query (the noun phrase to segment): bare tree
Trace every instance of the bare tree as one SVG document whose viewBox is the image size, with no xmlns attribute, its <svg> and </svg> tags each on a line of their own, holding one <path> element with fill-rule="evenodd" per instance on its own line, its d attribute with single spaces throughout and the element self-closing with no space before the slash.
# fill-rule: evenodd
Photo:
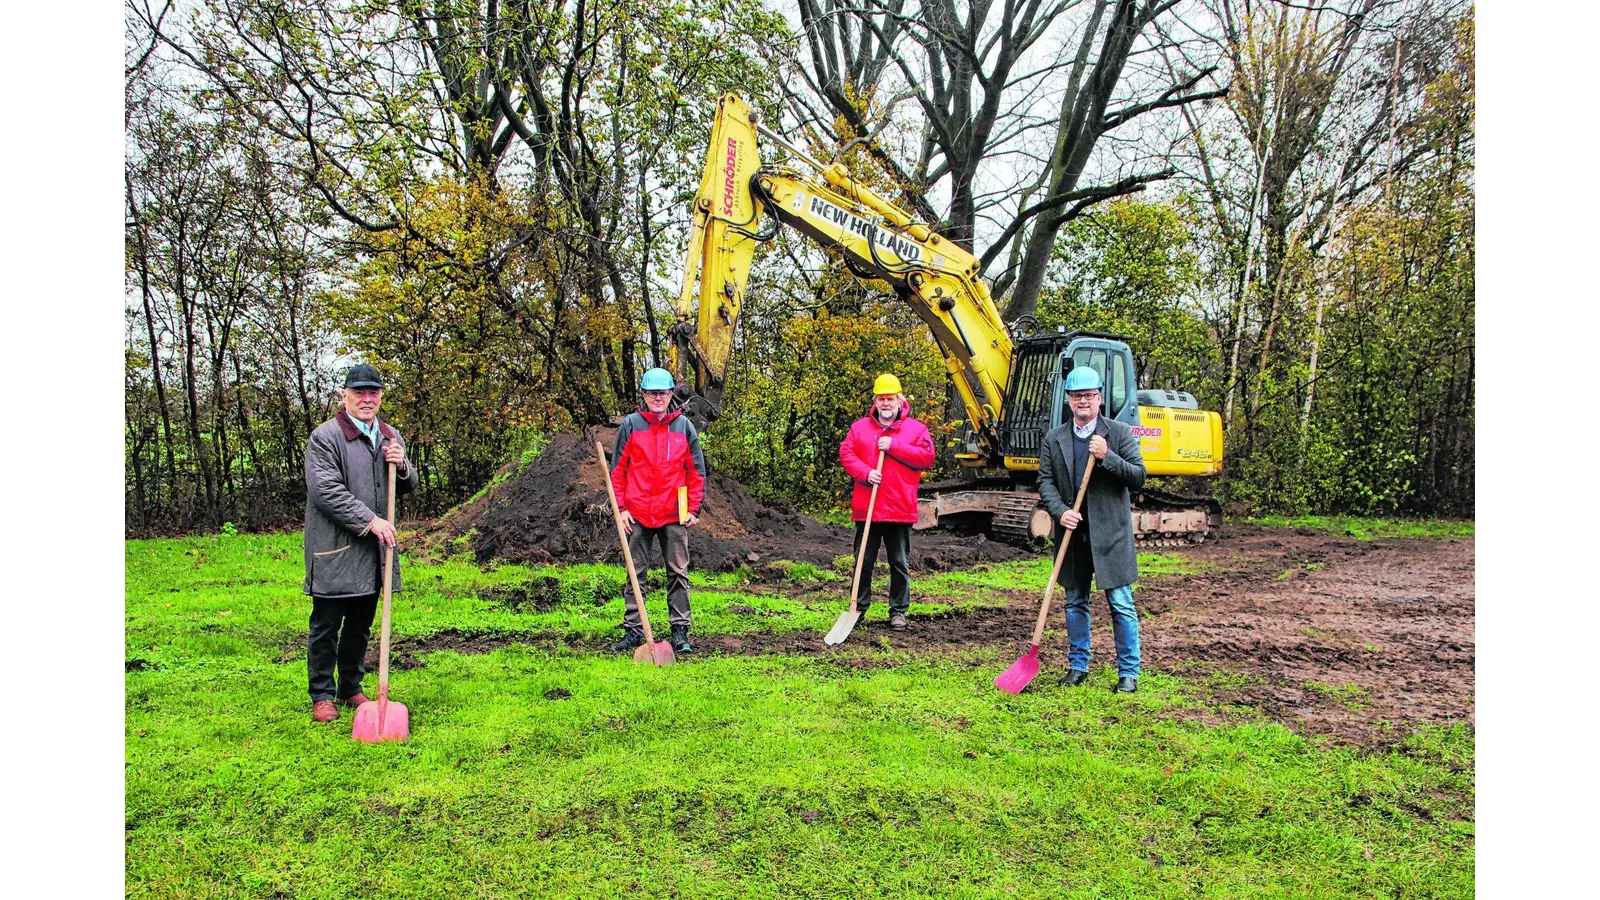
<svg viewBox="0 0 1600 900">
<path fill-rule="evenodd" d="M 1142 78 L 1132 87 L 1123 76 L 1130 56 L 1177 0 L 1008 0 L 959 6 L 949 0 L 930 0 L 908 10 L 905 0 L 801 0 L 808 65 L 803 70 L 811 96 L 820 97 L 831 117 L 814 107 L 810 97 L 790 91 L 790 103 L 809 123 L 824 124 L 836 116 L 846 127 L 831 137 L 846 151 L 863 142 L 912 206 L 948 237 L 973 250 L 987 209 L 1002 208 L 1005 222 L 979 255 L 987 272 L 1002 258 L 1007 264 L 994 274 L 997 293 L 1011 292 L 1005 315 L 1010 320 L 1033 313 L 1056 236 L 1064 224 L 1102 200 L 1131 193 L 1174 172 L 1160 163 L 1083 184 L 1101 137 L 1149 112 L 1222 95 L 1221 88 L 1201 89 L 1215 68 L 1201 68 L 1161 84 Z M 916 120 L 916 159 L 903 161 L 887 145 L 898 114 Z M 942 217 L 933 212 L 930 199 L 938 188 L 949 191 L 948 210 Z M 1058 94 L 1055 115 L 1041 115 L 1035 110 Z M 984 192 L 985 178 L 1007 183 L 999 192 Z M 1028 141 L 1043 142 L 1045 151 L 1030 156 Z"/>
</svg>

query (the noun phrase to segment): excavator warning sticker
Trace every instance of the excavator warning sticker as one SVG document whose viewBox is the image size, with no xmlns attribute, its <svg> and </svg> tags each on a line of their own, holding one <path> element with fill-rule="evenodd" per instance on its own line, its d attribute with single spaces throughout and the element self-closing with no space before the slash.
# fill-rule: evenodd
<svg viewBox="0 0 1600 900">
<path fill-rule="evenodd" d="M 908 262 L 920 261 L 923 249 L 914 242 L 907 240 L 813 194 L 810 198 L 809 213 L 839 227 L 895 254 L 900 260 Z"/>
<path fill-rule="evenodd" d="M 1140 426 L 1133 426 L 1130 430 L 1134 436 L 1141 437 L 1153 437 L 1158 438 L 1162 436 L 1164 430 L 1160 427 Z"/>
</svg>

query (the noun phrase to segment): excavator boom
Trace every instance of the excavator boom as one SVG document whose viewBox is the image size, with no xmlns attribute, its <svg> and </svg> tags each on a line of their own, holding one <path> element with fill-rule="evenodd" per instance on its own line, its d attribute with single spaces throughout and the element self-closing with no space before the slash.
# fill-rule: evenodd
<svg viewBox="0 0 1600 900">
<path fill-rule="evenodd" d="M 854 181 L 840 166 L 819 164 L 769 131 L 768 138 L 819 169 L 817 177 L 784 167 L 763 168 L 757 151 L 757 126 L 745 101 L 729 94 L 720 101 L 701 187 L 695 198 L 689 255 L 672 334 L 676 371 L 694 371 L 694 389 L 715 411 L 720 399 L 750 264 L 756 245 L 773 235 L 759 230 L 763 213 L 840 253 L 854 273 L 887 282 L 929 327 L 946 358 L 947 368 L 976 429 L 998 447 L 996 430 L 1009 376 L 1012 339 L 979 274 L 979 261 L 966 250 L 936 234 L 872 190 Z"/>
<path fill-rule="evenodd" d="M 985 515 L 997 536 L 1024 542 L 1048 533 L 1050 525 L 1032 488 L 1042 435 L 1062 421 L 1064 374 L 1075 365 L 1088 365 L 1101 372 L 1107 386 L 1102 413 L 1135 427 L 1151 475 L 1209 475 L 1221 471 L 1221 419 L 1191 402 L 1136 401 L 1132 353 L 1119 336 L 1085 332 L 1019 337 L 1008 330 L 980 274 L 980 263 L 968 250 L 944 238 L 851 176 L 840 165 L 820 163 L 758 123 L 747 103 L 731 93 L 720 99 L 701 183 L 694 200 L 688 257 L 671 337 L 671 368 L 679 375 L 678 399 L 688 416 L 702 428 L 718 417 L 739 316 L 755 250 L 785 224 L 839 255 L 857 277 L 886 282 L 928 327 L 945 358 L 948 376 L 969 415 L 970 435 L 955 457 L 967 469 L 1003 469 L 1007 476 L 927 491 L 921 499 L 919 529 L 971 514 Z M 1176 535 L 1192 540 L 1212 532 L 1221 520 L 1215 501 L 1147 491 L 1147 512 L 1136 511 L 1136 532 L 1145 540 Z M 807 165 L 811 171 L 761 163 L 757 134 Z"/>
</svg>

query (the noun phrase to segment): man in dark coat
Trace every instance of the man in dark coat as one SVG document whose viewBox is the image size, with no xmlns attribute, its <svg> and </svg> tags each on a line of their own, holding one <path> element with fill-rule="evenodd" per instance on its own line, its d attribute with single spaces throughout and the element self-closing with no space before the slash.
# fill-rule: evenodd
<svg viewBox="0 0 1600 900">
<path fill-rule="evenodd" d="M 396 494 L 408 494 L 418 486 L 417 472 L 405 457 L 405 446 L 395 429 L 377 419 L 384 384 L 380 374 L 369 365 L 357 365 L 347 372 L 340 413 L 311 432 L 305 458 L 308 491 L 305 532 L 305 578 L 303 589 L 313 600 L 308 643 L 308 678 L 315 722 L 332 722 L 339 716 L 335 700 L 353 708 L 366 701 L 361 689 L 366 650 L 382 583 L 382 548 L 396 544 L 395 524 L 387 520 L 388 462 L 396 465 Z M 400 590 L 399 556 L 394 554 L 391 590 Z"/>
<path fill-rule="evenodd" d="M 1091 646 L 1089 595 L 1091 575 L 1106 595 L 1111 611 L 1119 677 L 1113 691 L 1134 693 L 1141 670 L 1138 622 L 1131 586 L 1138 576 L 1129 491 L 1143 486 L 1146 474 L 1138 439 L 1127 425 L 1100 415 L 1101 381 L 1099 373 L 1086 365 L 1071 369 L 1066 384 L 1072 419 L 1046 434 L 1041 449 L 1038 487 L 1045 509 L 1067 530 L 1056 537 L 1073 541 L 1063 561 L 1059 582 L 1067 592 L 1065 615 L 1069 641 L 1069 671 L 1060 681 L 1071 686 L 1087 681 Z M 1070 508 L 1090 456 L 1096 458 L 1081 515 Z"/>
</svg>

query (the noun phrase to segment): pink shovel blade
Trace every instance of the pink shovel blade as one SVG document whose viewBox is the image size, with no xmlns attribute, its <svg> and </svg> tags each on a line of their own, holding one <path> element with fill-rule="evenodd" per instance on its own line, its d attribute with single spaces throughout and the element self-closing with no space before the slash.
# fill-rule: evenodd
<svg viewBox="0 0 1600 900">
<path fill-rule="evenodd" d="M 382 699 L 366 701 L 357 708 L 352 727 L 352 739 L 367 743 L 375 743 L 385 741 L 405 741 L 409 735 L 409 712 L 405 705 L 396 701 Z"/>
<path fill-rule="evenodd" d="M 652 654 L 656 665 L 661 666 L 667 666 L 675 663 L 675 655 L 673 649 L 668 641 L 659 641 L 654 644 L 652 648 Z"/>
<path fill-rule="evenodd" d="M 1038 657 L 1039 645 L 1033 644 L 1030 649 L 1006 670 L 994 679 L 995 688 L 1014 695 L 1020 694 L 1037 675 L 1040 669 L 1040 665 Z"/>
<path fill-rule="evenodd" d="M 635 650 L 634 657 L 636 664 L 654 664 L 660 666 L 671 665 L 675 663 L 675 656 L 669 641 L 659 641 L 652 644 L 648 643 L 642 645 Z"/>
</svg>

